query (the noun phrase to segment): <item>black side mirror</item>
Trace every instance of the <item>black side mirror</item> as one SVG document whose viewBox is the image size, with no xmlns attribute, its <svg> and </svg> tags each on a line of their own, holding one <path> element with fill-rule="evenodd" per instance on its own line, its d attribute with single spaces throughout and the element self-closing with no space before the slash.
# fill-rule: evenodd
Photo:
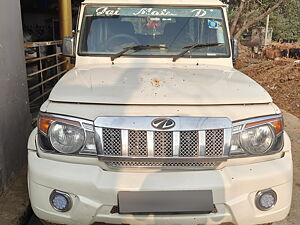
<svg viewBox="0 0 300 225">
<path fill-rule="evenodd" d="M 74 49 L 75 45 L 75 41 L 74 37 L 64 37 L 63 44 L 63 54 L 64 56 L 73 57 L 75 56 L 75 53 Z"/>
<path fill-rule="evenodd" d="M 239 54 L 238 44 L 238 40 L 237 39 L 233 39 L 231 40 L 232 48 L 232 57 L 234 61 L 238 58 Z"/>
</svg>

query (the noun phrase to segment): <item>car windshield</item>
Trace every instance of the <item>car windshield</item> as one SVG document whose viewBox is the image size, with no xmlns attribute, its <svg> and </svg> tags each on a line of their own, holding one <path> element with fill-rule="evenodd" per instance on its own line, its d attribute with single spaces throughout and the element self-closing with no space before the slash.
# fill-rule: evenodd
<svg viewBox="0 0 300 225">
<path fill-rule="evenodd" d="M 200 48 L 193 48 L 186 52 L 182 57 L 230 57 L 230 51 L 226 25 L 222 9 L 217 7 L 213 8 L 203 8 L 153 7 L 131 7 L 85 6 L 84 15 L 80 38 L 79 51 L 79 55 L 87 55 L 112 56 L 117 54 L 128 48 L 135 46 L 155 46 L 157 47 L 133 48 L 121 54 L 123 56 L 145 57 L 149 56 L 164 57 L 173 57 L 184 51 L 187 46 L 200 45 L 205 45 Z"/>
</svg>

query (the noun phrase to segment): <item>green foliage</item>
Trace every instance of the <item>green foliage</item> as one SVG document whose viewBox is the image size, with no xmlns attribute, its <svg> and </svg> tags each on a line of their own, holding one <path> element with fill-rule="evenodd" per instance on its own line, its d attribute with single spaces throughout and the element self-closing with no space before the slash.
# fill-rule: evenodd
<svg viewBox="0 0 300 225">
<path fill-rule="evenodd" d="M 300 41 L 300 1 L 298 0 L 287 0 L 285 4 L 277 11 L 272 14 L 271 16 L 270 25 L 273 29 L 273 39 L 277 40 L 281 39 L 290 40 L 296 40 Z"/>
<path fill-rule="evenodd" d="M 286 0 L 278 9 L 271 13 L 270 18 L 270 28 L 273 28 L 273 39 L 277 40 L 281 39 L 292 40 L 300 40 L 300 0 Z M 248 21 L 252 21 L 267 10 L 269 8 L 273 6 L 279 0 L 245 0 L 245 6 L 239 19 L 237 24 L 236 31 L 243 27 L 244 24 Z M 229 4 L 227 0 L 220 0 L 229 5 L 229 21 L 232 22 L 237 15 L 238 9 L 241 3 L 241 0 L 229 0 Z M 265 26 L 267 20 L 263 19 L 247 29 L 254 28 L 260 26 Z"/>
</svg>

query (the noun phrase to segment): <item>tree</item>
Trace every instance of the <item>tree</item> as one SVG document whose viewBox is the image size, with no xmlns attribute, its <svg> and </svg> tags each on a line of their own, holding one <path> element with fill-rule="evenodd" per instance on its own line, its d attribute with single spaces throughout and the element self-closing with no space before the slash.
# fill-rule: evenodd
<svg viewBox="0 0 300 225">
<path fill-rule="evenodd" d="M 287 0 L 275 13 L 271 14 L 270 25 L 273 29 L 273 38 L 276 40 L 282 39 L 291 40 L 296 40 L 300 41 L 300 1 L 298 0 Z"/>
<path fill-rule="evenodd" d="M 230 28 L 230 33 L 233 38 L 239 39 L 242 34 L 248 29 L 252 27 L 256 24 L 261 21 L 265 18 L 270 14 L 279 8 L 286 0 L 229 0 L 229 10 Z M 228 0 L 221 0 L 226 4 Z"/>
</svg>

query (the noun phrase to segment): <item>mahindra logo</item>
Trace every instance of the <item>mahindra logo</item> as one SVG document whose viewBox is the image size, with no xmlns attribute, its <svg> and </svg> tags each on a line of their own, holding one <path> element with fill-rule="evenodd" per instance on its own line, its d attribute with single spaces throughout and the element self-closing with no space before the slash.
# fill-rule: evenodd
<svg viewBox="0 0 300 225">
<path fill-rule="evenodd" d="M 176 124 L 174 120 L 167 118 L 159 118 L 152 121 L 152 126 L 157 129 L 163 130 L 167 130 L 172 128 L 175 127 Z"/>
</svg>

